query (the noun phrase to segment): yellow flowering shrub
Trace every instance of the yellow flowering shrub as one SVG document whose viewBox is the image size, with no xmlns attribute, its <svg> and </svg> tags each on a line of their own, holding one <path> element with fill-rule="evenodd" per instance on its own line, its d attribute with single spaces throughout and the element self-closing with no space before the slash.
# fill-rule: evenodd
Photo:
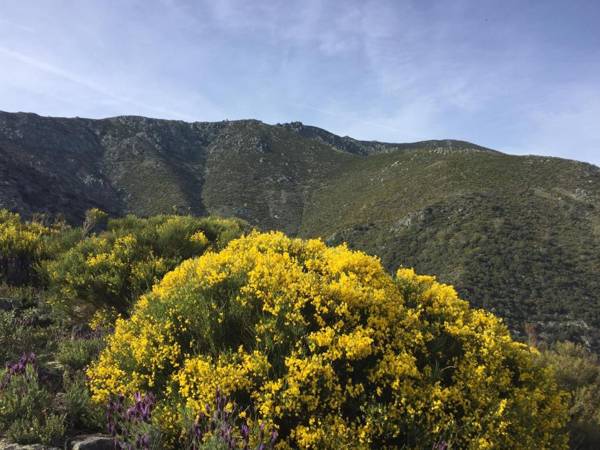
<svg viewBox="0 0 600 450">
<path fill-rule="evenodd" d="M 0 209 L 0 280 L 8 283 L 18 285 L 29 283 L 35 276 L 35 266 L 44 254 L 44 237 L 50 234 L 52 230 L 35 221 L 23 222 L 19 214 Z"/>
<path fill-rule="evenodd" d="M 163 216 L 139 218 L 133 216 L 109 220 L 105 232 L 87 235 L 94 226 L 82 229 L 83 237 L 70 248 L 46 262 L 44 266 L 55 307 L 89 318 L 96 310 L 106 308 L 126 315 L 133 301 L 148 290 L 170 270 L 177 266 L 182 260 L 202 254 L 208 247 L 218 248 L 226 238 L 241 235 L 245 226 L 239 220 L 214 218 L 200 218 L 189 216 Z"/>
<path fill-rule="evenodd" d="M 386 272 L 377 258 L 341 247 L 330 248 L 318 240 L 305 241 L 274 233 L 255 233 L 231 242 L 225 249 L 183 262 L 136 303 L 130 319 L 119 319 L 107 347 L 88 374 L 94 398 L 98 403 L 119 392 L 129 396 L 138 391 L 155 393 L 158 399 L 155 423 L 174 438 L 182 431 L 182 409 L 203 412 L 203 405 L 210 404 L 217 389 L 243 407 L 252 406 L 259 420 L 279 430 L 281 448 L 444 448 L 564 448 L 566 442 L 563 430 L 566 417 L 563 394 L 557 389 L 552 372 L 535 363 L 534 350 L 511 339 L 506 327 L 492 314 L 470 308 L 467 302 L 460 300 L 452 287 L 437 283 L 433 277 L 416 275 L 411 269 L 400 269 L 394 278 Z"/>
</svg>

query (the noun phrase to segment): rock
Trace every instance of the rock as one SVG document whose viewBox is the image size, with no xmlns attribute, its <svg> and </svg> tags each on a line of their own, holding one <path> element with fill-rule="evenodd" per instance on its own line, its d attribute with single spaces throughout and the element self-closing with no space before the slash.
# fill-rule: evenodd
<svg viewBox="0 0 600 450">
<path fill-rule="evenodd" d="M 78 324 L 73 327 L 71 331 L 71 339 L 74 340 L 80 338 L 82 338 L 88 336 L 92 333 L 92 330 L 89 325 L 85 324 Z"/>
<path fill-rule="evenodd" d="M 72 450 L 114 450 L 114 442 L 111 436 L 103 435 L 90 435 L 88 436 L 80 436 L 73 439 L 71 443 L 72 445 Z"/>
<path fill-rule="evenodd" d="M 61 450 L 56 447 L 47 446 L 39 444 L 22 445 L 8 442 L 8 441 L 4 439 L 0 439 L 0 450 Z"/>
<path fill-rule="evenodd" d="M 49 385 L 54 386 L 58 386 L 62 382 L 64 374 L 64 366 L 60 363 L 56 361 L 49 361 L 49 362 L 39 367 L 38 374 L 41 381 Z"/>
<path fill-rule="evenodd" d="M 0 310 L 9 311 L 14 309 L 14 303 L 12 299 L 8 298 L 0 298 Z"/>
</svg>

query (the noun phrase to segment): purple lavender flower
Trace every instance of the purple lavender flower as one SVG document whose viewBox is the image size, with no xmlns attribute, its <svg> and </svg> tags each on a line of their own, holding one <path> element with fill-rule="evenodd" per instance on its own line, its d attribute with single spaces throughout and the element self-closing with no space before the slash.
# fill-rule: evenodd
<svg viewBox="0 0 600 450">
<path fill-rule="evenodd" d="M 36 355 L 32 352 L 23 354 L 16 363 L 8 364 L 6 365 L 7 371 L 4 376 L 0 383 L 0 390 L 4 389 L 9 384 L 11 379 L 15 376 L 19 376 L 25 374 L 27 369 L 27 366 L 30 365 L 35 367 L 36 359 Z"/>
<path fill-rule="evenodd" d="M 244 422 L 241 426 L 241 434 L 243 439 L 245 443 L 248 443 L 249 439 L 250 431 L 248 425 Z"/>
<path fill-rule="evenodd" d="M 156 402 L 154 394 L 144 395 L 138 391 L 134 395 L 134 403 L 125 410 L 125 397 L 121 394 L 112 398 L 107 405 L 107 425 L 108 431 L 114 438 L 116 448 L 131 450 L 134 449 L 149 450 L 151 438 L 149 434 L 145 431 L 144 424 L 150 423 L 152 410 Z"/>
<path fill-rule="evenodd" d="M 206 404 L 198 414 L 188 430 L 187 445 L 193 450 L 197 450 L 202 446 L 203 438 L 207 435 L 217 439 L 225 448 L 232 449 L 250 450 L 251 433 L 257 432 L 255 450 L 261 450 L 272 449 L 278 437 L 277 430 L 266 430 L 266 423 L 260 423 L 257 428 L 251 429 L 245 418 L 248 410 L 243 410 L 244 414 L 240 414 L 240 408 L 218 389 L 215 391 L 214 404 Z"/>
<path fill-rule="evenodd" d="M 193 436 L 197 439 L 201 439 L 203 435 L 201 427 L 199 423 L 197 422 L 193 424 L 192 431 Z"/>
</svg>

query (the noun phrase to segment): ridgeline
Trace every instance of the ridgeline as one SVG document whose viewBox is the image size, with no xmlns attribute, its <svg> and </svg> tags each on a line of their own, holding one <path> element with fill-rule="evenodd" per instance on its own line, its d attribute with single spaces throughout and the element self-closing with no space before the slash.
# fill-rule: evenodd
<svg viewBox="0 0 600 450">
<path fill-rule="evenodd" d="M 119 117 L 100 120 L 48 118 L 33 114 L 0 112 L 0 206 L 27 216 L 42 213 L 80 224 L 86 210 L 97 207 L 116 217 L 130 213 L 145 216 L 171 212 L 239 217 L 261 230 L 277 229 L 299 237 L 321 237 L 330 243 L 348 242 L 349 246 L 380 256 L 387 268 L 414 267 L 418 272 L 436 274 L 440 281 L 453 284 L 462 297 L 505 318 L 515 335 L 524 339 L 525 328 L 539 340 L 574 340 L 596 350 L 600 350 L 600 169 L 589 164 L 555 158 L 508 155 L 462 141 L 446 140 L 399 144 L 360 141 L 299 123 L 270 125 L 254 120 L 190 123 L 134 117 Z"/>
</svg>

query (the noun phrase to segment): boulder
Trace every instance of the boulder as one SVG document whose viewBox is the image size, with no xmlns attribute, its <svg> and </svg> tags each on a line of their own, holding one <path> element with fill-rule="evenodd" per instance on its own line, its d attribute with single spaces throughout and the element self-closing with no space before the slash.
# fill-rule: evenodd
<svg viewBox="0 0 600 450">
<path fill-rule="evenodd" d="M 71 442 L 72 450 L 114 450 L 114 442 L 112 437 L 105 435 L 89 435 L 87 436 L 81 436 L 74 438 Z"/>
</svg>

